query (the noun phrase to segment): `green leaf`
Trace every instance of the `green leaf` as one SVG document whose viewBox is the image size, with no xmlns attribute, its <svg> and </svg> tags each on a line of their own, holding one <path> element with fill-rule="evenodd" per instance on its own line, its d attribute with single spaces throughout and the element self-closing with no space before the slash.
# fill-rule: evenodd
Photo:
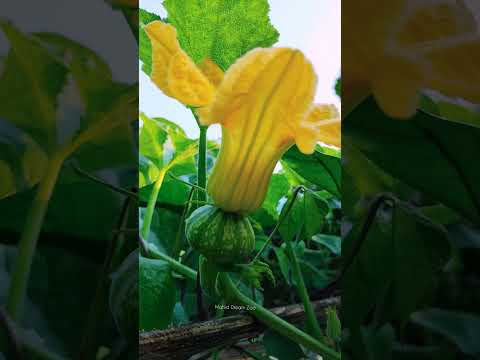
<svg viewBox="0 0 480 360">
<path fill-rule="evenodd" d="M 341 78 L 338 78 L 335 84 L 335 92 L 340 98 L 341 96 Z"/>
<path fill-rule="evenodd" d="M 66 67 L 54 57 L 35 39 L 22 33 L 9 23 L 1 21 L 0 25 L 10 43 L 10 50 L 5 64 L 5 68 L 0 78 L 0 116 L 11 122 L 16 126 L 30 135 L 45 151 L 49 152 L 57 146 L 57 98 L 63 89 L 68 71 Z"/>
<path fill-rule="evenodd" d="M 118 329 L 122 336 L 133 341 L 137 339 L 138 327 L 138 273 L 139 253 L 137 249 L 131 253 L 111 276 L 111 283 L 109 293 L 109 306 Z"/>
<path fill-rule="evenodd" d="M 146 331 L 157 329 L 164 329 L 169 325 L 171 321 L 176 300 L 176 291 L 175 282 L 172 276 L 169 264 L 161 260 L 156 260 L 140 257 L 139 270 L 139 293 L 140 309 L 139 330 Z"/>
<path fill-rule="evenodd" d="M 478 340 L 478 335 L 480 331 L 480 317 L 475 315 L 459 311 L 452 311 L 440 309 L 429 309 L 424 311 L 418 312 L 412 315 L 412 321 L 430 330 L 435 333 L 440 334 L 453 343 L 464 353 L 474 356 L 480 356 L 480 344 Z"/>
<path fill-rule="evenodd" d="M 226 0 L 206 0 L 201 2 L 194 0 L 165 0 L 163 4 L 168 13 L 167 21 L 176 27 L 180 44 L 196 63 L 200 62 L 206 58 L 210 58 L 225 71 L 230 65 L 249 50 L 259 47 L 269 47 L 278 41 L 279 34 L 269 21 L 269 5 L 267 0 L 240 0 L 236 1 Z"/>
<path fill-rule="evenodd" d="M 0 139 L 0 199 L 28 189 L 38 183 L 43 176 L 45 170 L 47 165 L 47 156 L 37 143 L 32 140 L 29 136 L 13 128 L 11 136 L 6 135 L 6 139 Z M 7 134 L 9 134 L 9 123 L 4 124 L 0 124 L 5 129 Z"/>
<path fill-rule="evenodd" d="M 455 122 L 480 128 L 480 113 L 474 110 L 473 106 L 457 102 L 453 99 L 446 100 L 442 99 L 435 99 L 429 96 L 423 95 L 420 102 L 420 107 L 426 112 L 446 119 Z"/>
<path fill-rule="evenodd" d="M 362 327 L 362 336 L 367 352 L 368 356 L 368 360 L 385 360 L 392 359 L 392 354 L 393 342 L 395 338 L 395 333 L 393 327 L 389 324 L 388 324 L 379 329 Z"/>
<path fill-rule="evenodd" d="M 345 119 L 342 131 L 343 143 L 352 143 L 367 157 L 385 171 L 414 188 L 439 201 L 475 222 L 480 222 L 480 189 L 477 185 L 480 181 L 480 167 L 472 166 L 473 154 L 480 153 L 480 129 L 443 120 L 420 111 L 410 121 L 400 121 L 388 117 L 379 108 L 373 99 L 369 98 L 352 111 Z"/>
<path fill-rule="evenodd" d="M 167 254 L 170 254 L 174 246 L 177 234 L 177 230 L 180 224 L 180 215 L 172 211 L 162 208 L 154 211 L 152 218 L 151 229 L 148 239 L 144 240 L 153 245 L 160 251 Z M 141 228 L 146 210 L 145 208 L 139 208 L 140 215 L 139 228 Z"/>
<path fill-rule="evenodd" d="M 279 206 L 279 202 L 281 198 L 287 195 L 290 188 L 290 185 L 286 176 L 282 173 L 276 173 L 272 175 L 269 185 L 266 197 L 263 203 L 261 208 L 257 212 L 253 214 L 254 218 L 262 222 L 263 226 L 268 225 L 273 226 L 278 219 L 280 213 Z"/>
<path fill-rule="evenodd" d="M 428 303 L 436 290 L 439 279 L 439 272 L 446 263 L 450 254 L 450 246 L 443 229 L 434 224 L 404 203 L 398 201 L 393 204 L 384 203 L 377 212 L 363 242 L 358 246 L 360 230 L 365 220 L 355 227 L 344 240 L 342 251 L 344 258 L 349 259 L 356 252 L 353 262 L 345 271 L 342 287 L 345 291 L 342 295 L 343 323 L 349 329 L 360 325 L 368 313 L 377 308 L 378 321 L 386 321 L 390 319 L 405 321 L 412 312 Z"/>
<path fill-rule="evenodd" d="M 150 40 L 144 29 L 145 25 L 156 20 L 161 20 L 160 16 L 149 12 L 143 9 L 140 9 L 139 14 L 139 57 L 143 64 L 141 69 L 148 75 L 150 75 L 152 68 L 152 62 L 151 55 L 152 49 Z"/>
<path fill-rule="evenodd" d="M 272 356 L 280 360 L 296 360 L 303 359 L 305 355 L 299 345 L 293 341 L 287 338 L 282 336 L 275 332 L 271 330 L 267 330 L 264 335 L 263 339 L 264 345 L 267 351 L 268 355 Z"/>
<path fill-rule="evenodd" d="M 169 121 L 162 118 L 157 118 L 151 119 L 142 113 L 141 118 L 142 122 L 139 139 L 140 143 L 140 153 L 143 158 L 140 168 L 142 175 L 140 178 L 140 185 L 143 186 L 155 181 L 159 171 L 164 168 L 170 169 L 174 174 L 179 175 L 191 174 L 195 172 L 195 168 L 194 155 L 197 151 L 197 142 L 187 138 L 185 132 L 177 125 Z"/>
<path fill-rule="evenodd" d="M 187 202 L 190 191 L 190 186 L 175 179 L 168 177 L 164 179 L 157 199 L 157 203 L 163 203 L 175 205 L 179 206 L 183 206 Z M 150 184 L 139 189 L 139 196 L 141 200 L 147 202 L 151 195 L 152 189 L 153 191 L 154 184 Z M 144 179 L 141 183 L 147 183 Z"/>
<path fill-rule="evenodd" d="M 290 169 L 310 182 L 318 186 L 319 190 L 326 190 L 332 194 L 340 198 L 341 196 L 341 175 L 342 171 L 340 159 L 339 157 L 327 155 L 322 152 L 319 146 L 312 155 L 306 155 L 301 153 L 296 147 L 291 147 L 282 158 L 282 165 Z"/>
<path fill-rule="evenodd" d="M 341 244 L 342 240 L 340 236 L 331 235 L 323 234 L 317 234 L 312 237 L 312 240 L 316 243 L 326 247 L 327 248 L 334 254 L 336 255 L 340 255 L 341 253 Z"/>
<path fill-rule="evenodd" d="M 327 202 L 315 194 L 307 191 L 306 193 L 297 195 L 296 201 L 280 226 L 279 230 L 282 237 L 285 241 L 294 239 L 296 234 L 303 229 L 306 237 L 310 238 L 314 235 L 319 233 L 322 229 L 324 224 L 326 215 L 329 213 L 329 207 Z M 286 206 L 288 203 L 287 201 L 282 208 L 282 215 L 286 210 Z"/>
</svg>

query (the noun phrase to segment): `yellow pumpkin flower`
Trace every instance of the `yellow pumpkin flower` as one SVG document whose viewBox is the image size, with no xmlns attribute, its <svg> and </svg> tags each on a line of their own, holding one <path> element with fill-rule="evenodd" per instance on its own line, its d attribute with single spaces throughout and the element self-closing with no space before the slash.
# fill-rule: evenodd
<svg viewBox="0 0 480 360">
<path fill-rule="evenodd" d="M 245 214 L 253 211 L 260 207 L 265 198 L 270 178 L 279 159 L 295 142 L 303 153 L 312 153 L 318 140 L 333 145 L 340 146 L 340 121 L 338 112 L 333 105 L 317 105 L 312 103 L 316 87 L 316 76 L 311 64 L 300 51 L 287 48 L 254 49 L 238 60 L 226 73 L 217 90 L 215 98 L 211 104 L 200 112 L 200 120 L 205 125 L 220 123 L 222 127 L 222 140 L 221 149 L 208 183 L 208 192 L 217 206 L 228 212 L 233 212 Z"/>
<path fill-rule="evenodd" d="M 347 112 L 368 95 L 373 94 L 381 108 L 391 116 L 401 118 L 411 117 L 417 109 L 420 90 L 426 89 L 436 90 L 448 96 L 460 97 L 473 102 L 480 102 L 480 73 L 477 66 L 480 60 L 480 38 L 478 34 L 478 26 L 469 8 L 459 1 L 441 0 L 436 1 L 396 0 L 386 2 L 371 0 L 359 1 L 349 0 L 342 9 L 342 22 L 349 24 L 347 30 L 342 33 L 342 104 Z"/>
<path fill-rule="evenodd" d="M 152 70 L 150 75 L 151 79 L 166 95 L 176 99 L 186 105 L 194 107 L 202 107 L 207 105 L 213 100 L 216 88 L 223 77 L 223 72 L 214 62 L 209 59 L 205 59 L 199 67 L 192 60 L 181 47 L 177 39 L 177 34 L 176 29 L 172 26 L 159 21 L 154 21 L 143 27 L 151 42 L 152 48 Z"/>
</svg>

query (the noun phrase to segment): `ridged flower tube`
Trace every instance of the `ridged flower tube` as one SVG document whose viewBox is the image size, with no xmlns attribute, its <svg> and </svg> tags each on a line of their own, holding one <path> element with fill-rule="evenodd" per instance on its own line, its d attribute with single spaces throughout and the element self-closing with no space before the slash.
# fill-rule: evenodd
<svg viewBox="0 0 480 360">
<path fill-rule="evenodd" d="M 174 27 L 161 21 L 153 21 L 144 27 L 145 31 L 149 38 L 152 46 L 152 70 L 150 76 L 152 81 L 168 96 L 176 99 L 186 105 L 194 107 L 202 107 L 208 105 L 213 100 L 216 88 L 223 78 L 223 71 L 212 61 L 206 58 L 198 67 L 193 61 L 185 52 L 181 47 L 177 39 L 177 32 Z"/>
<path fill-rule="evenodd" d="M 220 123 L 222 127 L 222 142 L 220 152 L 213 170 L 209 178 L 207 191 L 214 201 L 215 205 L 227 212 L 246 214 L 254 211 L 261 206 L 265 198 L 270 178 L 277 163 L 283 154 L 295 143 L 303 153 L 313 153 L 317 141 L 340 146 L 340 121 L 338 112 L 333 105 L 313 104 L 317 81 L 312 65 L 300 51 L 287 48 L 253 49 L 231 66 L 217 90 L 215 98 L 211 104 L 199 111 L 201 122 L 205 125 Z"/>
</svg>

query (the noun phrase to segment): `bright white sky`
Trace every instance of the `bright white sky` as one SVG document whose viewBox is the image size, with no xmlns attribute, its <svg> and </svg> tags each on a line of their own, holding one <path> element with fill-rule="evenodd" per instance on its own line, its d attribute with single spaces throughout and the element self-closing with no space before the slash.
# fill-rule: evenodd
<svg viewBox="0 0 480 360">
<path fill-rule="evenodd" d="M 274 46 L 285 46 L 297 48 L 303 51 L 313 64 L 318 77 L 317 93 L 315 101 L 323 103 L 334 103 L 340 111 L 340 100 L 334 91 L 334 84 L 340 74 L 341 60 L 341 0 L 303 0 L 295 3 L 290 0 L 270 0 L 271 10 L 270 16 L 273 24 L 278 30 L 280 34 L 279 42 Z M 197 126 L 190 111 L 177 101 L 166 96 L 157 88 L 140 69 L 140 110 L 150 117 L 163 117 L 181 125 L 190 137 L 197 138 L 199 133 Z M 163 16 L 167 15 L 159 0 L 140 0 L 140 7 Z M 208 134 L 209 139 L 217 139 L 221 137 L 221 128 L 217 125 L 209 127 Z"/>
</svg>

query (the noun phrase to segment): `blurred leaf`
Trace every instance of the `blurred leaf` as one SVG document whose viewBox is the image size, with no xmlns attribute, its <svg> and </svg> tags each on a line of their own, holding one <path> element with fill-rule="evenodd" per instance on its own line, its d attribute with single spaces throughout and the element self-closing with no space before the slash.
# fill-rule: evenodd
<svg viewBox="0 0 480 360">
<path fill-rule="evenodd" d="M 341 96 L 341 78 L 338 78 L 335 84 L 335 92 L 340 98 Z"/>
<path fill-rule="evenodd" d="M 480 127 L 480 113 L 472 109 L 473 106 L 469 104 L 461 104 L 459 100 L 451 99 L 435 98 L 431 96 L 423 95 L 421 98 L 420 107 L 426 112 L 446 119 L 452 121 L 471 126 Z"/>
<path fill-rule="evenodd" d="M 278 41 L 279 34 L 269 21 L 269 5 L 267 0 L 241 0 L 237 1 L 221 0 L 207 0 L 200 2 L 193 0 L 167 0 L 162 2 L 168 13 L 167 21 L 177 28 L 179 42 L 182 47 L 197 64 L 206 58 L 210 58 L 225 71 L 230 65 L 249 50 L 259 47 L 269 47 Z"/>
<path fill-rule="evenodd" d="M 326 247 L 333 253 L 336 255 L 340 255 L 341 253 L 341 246 L 342 240 L 340 236 L 321 234 L 317 234 L 312 237 L 312 240 L 316 243 Z"/>
<path fill-rule="evenodd" d="M 75 156 L 84 170 L 90 171 L 127 164 L 132 164 L 137 161 L 136 151 L 134 150 L 133 133 L 130 123 L 137 118 L 137 87 L 113 81 L 110 67 L 96 53 L 80 44 L 59 34 L 43 33 L 38 33 L 34 35 L 56 56 L 60 59 L 64 59 L 64 63 L 72 73 L 72 83 L 65 89 L 63 97 L 73 102 L 78 99 L 78 104 L 71 110 L 60 108 L 63 112 L 70 111 L 65 119 L 59 119 L 66 122 L 63 126 L 70 128 L 78 119 L 80 124 L 77 135 L 88 130 L 95 134 L 82 141 L 81 147 L 76 150 Z M 104 122 L 107 129 L 102 131 L 99 122 Z M 92 132 L 91 127 L 98 127 Z M 61 139 L 65 142 L 71 140 L 67 139 Z"/>
<path fill-rule="evenodd" d="M 480 317 L 475 315 L 458 311 L 453 311 L 438 309 L 429 309 L 427 310 L 415 313 L 411 317 L 412 321 L 434 332 L 443 336 L 456 345 L 464 353 L 474 356 L 480 356 L 480 343 L 478 340 L 478 335 L 480 332 Z"/>
<path fill-rule="evenodd" d="M 438 283 L 439 273 L 449 258 L 450 248 L 445 232 L 439 227 L 402 202 L 397 202 L 393 205 L 384 204 L 380 207 L 368 232 L 359 249 L 356 244 L 363 221 L 352 230 L 344 240 L 342 248 L 342 256 L 348 260 L 356 249 L 358 251 L 352 263 L 346 270 L 342 285 L 344 291 L 342 295 L 343 324 L 349 329 L 360 325 L 367 314 L 377 307 L 378 322 L 393 319 L 400 321 L 406 320 L 415 309 L 426 304 L 433 295 Z"/>
<path fill-rule="evenodd" d="M 475 222 L 480 222 L 480 189 L 476 184 L 480 183 L 480 167 L 472 166 L 472 154 L 480 153 L 480 129 L 442 120 L 420 111 L 410 121 L 399 121 L 388 117 L 380 109 L 371 97 L 358 106 L 348 115 L 343 123 L 342 135 L 345 143 L 353 143 L 372 161 L 392 175 L 457 211 Z"/>
<path fill-rule="evenodd" d="M 116 218 L 120 212 L 121 197 L 107 189 L 103 185 L 84 180 L 78 181 L 57 184 L 49 204 L 49 209 L 43 225 L 42 231 L 46 233 L 71 234 L 78 238 L 83 238 L 104 242 L 111 238 L 112 232 L 116 225 Z M 19 232 L 24 228 L 25 214 L 30 207 L 34 194 L 34 189 L 3 199 L 0 203 L 0 211 L 2 215 L 0 219 L 0 228 L 7 230 Z"/>
<path fill-rule="evenodd" d="M 341 323 L 336 309 L 331 307 L 327 307 L 325 311 L 326 319 L 326 329 L 325 333 L 327 337 L 334 341 L 340 341 L 341 339 Z"/>
<path fill-rule="evenodd" d="M 286 283 L 289 284 L 291 283 L 290 278 L 290 264 L 284 248 L 278 247 L 274 247 L 274 251 L 277 258 L 279 267 L 282 274 L 284 278 Z"/>
<path fill-rule="evenodd" d="M 340 158 L 338 157 L 327 155 L 321 152 L 318 146 L 313 155 L 307 155 L 303 154 L 295 147 L 291 147 L 282 158 L 282 165 L 289 168 L 310 182 L 318 186 L 319 191 L 325 189 L 337 197 L 341 198 L 340 188 L 341 184 L 341 176 L 342 172 Z"/>
<path fill-rule="evenodd" d="M 471 227 L 461 224 L 456 224 L 448 227 L 448 234 L 449 238 L 456 247 L 462 249 L 475 249 L 480 250 L 480 229 Z"/>
<path fill-rule="evenodd" d="M 122 336 L 132 341 L 136 341 L 138 337 L 138 314 L 139 310 L 138 305 L 138 274 L 139 254 L 138 250 L 131 253 L 111 276 L 111 283 L 109 293 L 109 306 L 118 329 Z"/>
<path fill-rule="evenodd" d="M 160 330 L 165 328 L 169 325 L 173 315 L 173 311 L 176 300 L 176 289 L 174 280 L 171 273 L 172 271 L 168 263 L 161 260 L 156 260 L 140 257 L 139 270 L 139 292 L 140 310 L 139 329 L 142 331 L 148 331 L 156 329 Z"/>
<path fill-rule="evenodd" d="M 305 358 L 305 355 L 302 350 L 300 346 L 295 342 L 287 338 L 282 336 L 275 332 L 271 330 L 267 330 L 264 335 L 263 340 L 264 345 L 266 349 L 268 355 L 272 356 L 280 360 L 297 360 Z"/>
<path fill-rule="evenodd" d="M 43 176 L 47 163 L 47 157 L 45 153 L 29 136 L 14 129 L 9 133 L 9 123 L 0 125 L 6 128 L 6 134 L 5 139 L 0 139 L 0 199 L 28 189 L 38 183 Z"/>
<path fill-rule="evenodd" d="M 9 23 L 1 21 L 0 26 L 6 35 L 10 43 L 10 49 L 0 81 L 0 116 L 9 121 L 28 134 L 47 152 L 51 152 L 57 145 L 57 98 L 65 85 L 67 73 L 67 68 L 55 58 L 36 40 L 22 33 Z"/>
<path fill-rule="evenodd" d="M 175 304 L 172 321 L 172 325 L 176 326 L 180 326 L 185 324 L 189 322 L 188 316 L 184 308 L 180 302 L 178 302 Z"/>
<path fill-rule="evenodd" d="M 387 360 L 392 359 L 392 348 L 395 337 L 394 329 L 388 324 L 379 329 L 362 327 L 362 333 L 363 341 L 364 341 L 368 356 L 368 360 Z"/>
</svg>

